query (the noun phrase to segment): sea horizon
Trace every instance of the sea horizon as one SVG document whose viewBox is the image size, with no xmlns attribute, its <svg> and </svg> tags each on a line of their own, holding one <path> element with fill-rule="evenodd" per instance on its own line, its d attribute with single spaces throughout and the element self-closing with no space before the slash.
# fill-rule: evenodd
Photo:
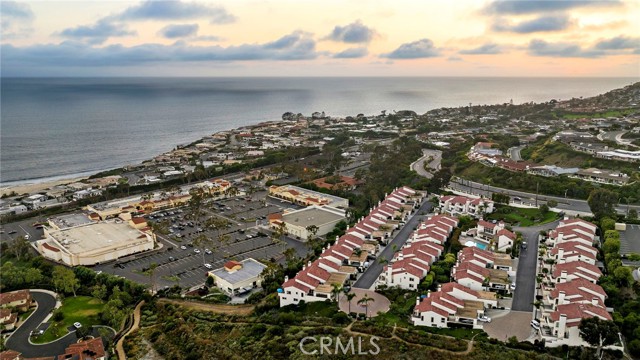
<svg viewBox="0 0 640 360">
<path fill-rule="evenodd" d="M 144 161 L 172 149 L 177 145 L 192 142 L 210 134 L 267 121 L 280 121 L 282 114 L 288 111 L 309 115 L 315 111 L 325 111 L 328 116 L 342 117 L 356 114 L 375 115 L 382 111 L 411 110 L 421 114 L 437 108 L 487 104 L 535 102 L 592 96 L 631 84 L 639 80 L 632 77 L 465 77 L 440 76 L 408 77 L 397 76 L 273 77 L 70 77 L 2 77 L 2 113 L 0 186 L 4 187 L 85 176 Z"/>
</svg>

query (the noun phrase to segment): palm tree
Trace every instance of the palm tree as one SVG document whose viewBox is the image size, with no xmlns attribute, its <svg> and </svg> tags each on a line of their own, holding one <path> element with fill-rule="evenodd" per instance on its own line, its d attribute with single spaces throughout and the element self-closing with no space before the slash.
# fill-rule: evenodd
<svg viewBox="0 0 640 360">
<path fill-rule="evenodd" d="M 349 313 L 351 313 L 351 301 L 356 295 L 355 293 L 349 292 L 351 293 L 347 293 L 346 296 L 348 301 L 348 305 Z"/>
<path fill-rule="evenodd" d="M 371 298 L 366 293 L 362 298 L 357 301 L 358 304 L 364 306 L 365 308 L 365 318 L 368 317 L 368 310 L 369 302 L 375 302 L 375 299 Z"/>
<path fill-rule="evenodd" d="M 343 288 L 342 285 L 338 284 L 332 284 L 332 288 L 331 292 L 334 296 L 334 298 L 337 304 L 339 301 L 339 295 Z"/>
</svg>

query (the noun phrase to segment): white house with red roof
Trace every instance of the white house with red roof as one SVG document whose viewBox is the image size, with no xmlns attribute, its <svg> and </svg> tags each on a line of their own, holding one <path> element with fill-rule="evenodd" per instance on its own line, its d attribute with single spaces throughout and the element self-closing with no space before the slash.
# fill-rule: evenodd
<svg viewBox="0 0 640 360">
<path fill-rule="evenodd" d="M 555 245 L 566 242 L 572 241 L 576 241 L 588 246 L 592 246 L 596 240 L 596 226 L 593 224 L 581 219 L 573 219 L 569 220 L 564 220 L 560 222 L 556 229 L 550 231 L 548 235 L 548 241 L 551 245 Z"/>
<path fill-rule="evenodd" d="M 494 203 L 491 199 L 478 198 L 474 198 L 458 195 L 449 195 L 440 197 L 439 206 L 441 212 L 449 214 L 453 216 L 468 215 L 478 218 L 482 218 L 484 214 L 488 214 L 494 212 Z"/>
<path fill-rule="evenodd" d="M 513 247 L 515 243 L 517 238 L 516 234 L 507 229 L 502 229 L 497 232 L 495 237 L 496 241 L 495 240 L 495 245 L 496 251 L 503 252 Z"/>
<path fill-rule="evenodd" d="M 470 262 L 481 267 L 506 271 L 512 276 L 516 276 L 513 267 L 513 261 L 509 255 L 494 252 L 474 247 L 464 247 L 457 255 L 458 263 Z"/>
<path fill-rule="evenodd" d="M 555 311 L 543 314 L 541 325 L 541 332 L 547 346 L 559 346 L 565 344 L 573 346 L 590 346 L 580 337 L 579 328 L 580 321 L 584 318 L 598 317 L 602 320 L 612 320 L 611 316 L 604 307 L 599 306 L 588 303 L 567 303 L 569 304 L 558 305 Z"/>
<path fill-rule="evenodd" d="M 555 284 L 555 286 L 552 290 L 547 292 L 543 302 L 545 306 L 555 310 L 561 305 L 576 303 L 585 304 L 591 304 L 595 306 L 599 306 L 605 308 L 604 300 L 608 297 L 602 287 L 587 280 L 583 279 L 574 279 L 574 280 L 562 283 Z"/>
<path fill-rule="evenodd" d="M 479 301 L 483 303 L 485 308 L 495 308 L 498 306 L 498 302 L 496 293 L 487 291 L 477 290 L 473 290 L 455 282 L 449 282 L 444 284 L 438 285 L 438 291 L 441 291 L 458 299 L 465 300 L 470 300 Z"/>
<path fill-rule="evenodd" d="M 412 316 L 412 321 L 415 326 L 424 326 L 444 328 L 449 327 L 450 323 L 470 325 L 474 328 L 482 328 L 483 323 L 478 321 L 478 317 L 484 315 L 484 304 L 480 301 L 459 299 L 449 294 L 442 291 L 431 293 L 429 291 L 425 298 L 418 297 L 414 309 Z"/>
<path fill-rule="evenodd" d="M 596 263 L 598 250 L 590 245 L 586 245 L 579 241 L 572 240 L 556 244 L 547 254 L 547 258 L 554 260 L 558 264 L 566 263 L 576 261 L 583 261 L 593 265 Z"/>
<path fill-rule="evenodd" d="M 377 285 L 381 285 L 383 284 L 389 287 L 396 287 L 408 290 L 416 290 L 422 278 L 423 278 L 428 274 L 430 267 L 429 265 L 421 261 L 416 257 L 408 257 L 385 265 L 382 272 L 379 276 L 377 281 Z"/>
<path fill-rule="evenodd" d="M 487 268 L 485 267 L 479 266 L 472 262 L 459 262 L 452 268 L 452 277 L 456 282 L 473 290 L 481 290 L 507 293 L 511 292 L 509 285 L 511 284 L 511 278 L 507 271 Z"/>
<path fill-rule="evenodd" d="M 595 284 L 603 274 L 599 268 L 593 264 L 582 261 L 575 261 L 573 262 L 557 264 L 553 265 L 552 271 L 548 274 L 553 283 L 561 283 L 574 280 L 575 279 L 584 279 Z"/>
</svg>

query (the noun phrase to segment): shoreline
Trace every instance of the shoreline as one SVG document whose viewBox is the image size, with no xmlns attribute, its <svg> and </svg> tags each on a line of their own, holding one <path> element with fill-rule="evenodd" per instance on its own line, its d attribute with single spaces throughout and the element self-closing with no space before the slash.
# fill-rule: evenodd
<svg viewBox="0 0 640 360">
<path fill-rule="evenodd" d="M 43 191 L 52 187 L 68 184 L 81 181 L 89 178 L 89 176 L 85 176 L 77 177 L 79 176 L 70 175 L 70 177 L 41 181 L 43 182 L 26 182 L 22 184 L 6 185 L 2 185 L 0 188 L 0 196 L 14 192 L 18 194 L 31 194 Z"/>
</svg>

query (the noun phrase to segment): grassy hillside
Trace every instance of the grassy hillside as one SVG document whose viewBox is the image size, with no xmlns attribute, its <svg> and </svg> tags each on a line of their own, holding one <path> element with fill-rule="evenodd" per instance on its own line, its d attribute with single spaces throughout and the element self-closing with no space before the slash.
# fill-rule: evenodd
<svg viewBox="0 0 640 360">
<path fill-rule="evenodd" d="M 521 153 L 523 159 L 529 160 L 540 164 L 551 165 L 555 165 L 563 167 L 573 167 L 586 168 L 593 167 L 605 169 L 618 170 L 631 174 L 636 171 L 637 165 L 627 162 L 610 160 L 595 158 L 589 154 L 573 150 L 570 146 L 556 141 L 548 140 L 540 144 L 534 144 L 530 147 L 525 148 Z"/>
</svg>

